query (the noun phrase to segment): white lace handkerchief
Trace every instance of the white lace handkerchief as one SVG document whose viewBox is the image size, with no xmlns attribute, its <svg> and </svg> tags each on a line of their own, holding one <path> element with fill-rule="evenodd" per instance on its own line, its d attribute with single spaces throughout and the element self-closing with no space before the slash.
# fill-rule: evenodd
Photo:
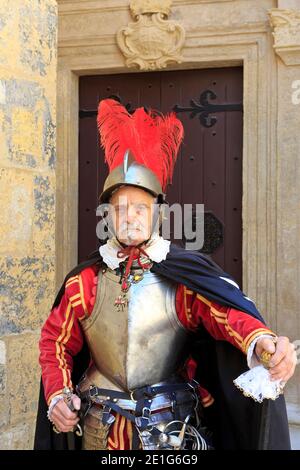
<svg viewBox="0 0 300 470">
<path fill-rule="evenodd" d="M 283 392 L 283 388 L 284 384 L 280 379 L 275 381 L 271 381 L 270 374 L 268 370 L 263 365 L 259 365 L 242 374 L 236 379 L 232 382 L 242 391 L 245 396 L 253 398 L 256 401 L 261 403 L 265 399 L 270 399 L 274 400 L 278 398 Z"/>
</svg>

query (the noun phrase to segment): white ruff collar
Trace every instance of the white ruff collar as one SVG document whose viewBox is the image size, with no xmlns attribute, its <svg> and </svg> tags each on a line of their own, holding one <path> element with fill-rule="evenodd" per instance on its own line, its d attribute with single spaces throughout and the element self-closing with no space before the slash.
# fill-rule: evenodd
<svg viewBox="0 0 300 470">
<path fill-rule="evenodd" d="M 156 262 L 160 262 L 163 260 L 165 260 L 167 255 L 170 250 L 170 241 L 164 239 L 160 236 L 155 236 L 149 240 L 149 242 L 145 245 L 144 250 L 152 261 Z M 120 258 L 117 257 L 117 252 L 122 248 L 116 239 L 117 238 L 113 238 L 108 240 L 106 244 L 101 246 L 99 249 L 100 254 L 107 265 L 110 269 L 116 269 L 122 261 L 129 257 L 127 256 Z"/>
</svg>

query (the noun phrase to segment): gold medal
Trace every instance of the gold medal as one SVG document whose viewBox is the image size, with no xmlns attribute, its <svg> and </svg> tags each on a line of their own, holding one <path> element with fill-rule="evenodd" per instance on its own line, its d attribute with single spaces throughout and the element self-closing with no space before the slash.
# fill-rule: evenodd
<svg viewBox="0 0 300 470">
<path fill-rule="evenodd" d="M 134 274 L 132 280 L 133 283 L 137 283 L 141 281 L 143 279 L 143 275 L 141 274 Z"/>
</svg>

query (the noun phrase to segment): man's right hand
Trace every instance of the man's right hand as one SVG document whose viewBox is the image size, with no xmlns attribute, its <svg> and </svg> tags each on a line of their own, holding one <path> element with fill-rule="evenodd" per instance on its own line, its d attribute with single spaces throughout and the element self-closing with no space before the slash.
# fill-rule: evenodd
<svg viewBox="0 0 300 470">
<path fill-rule="evenodd" d="M 72 432 L 76 426 L 79 421 L 78 415 L 78 411 L 71 411 L 63 399 L 61 399 L 56 403 L 51 412 L 51 417 L 50 415 L 51 420 L 54 424 L 57 430 L 61 432 Z M 75 410 L 79 410 L 81 405 L 81 400 L 77 395 L 73 394 L 72 397 L 72 403 L 75 409 Z"/>
</svg>

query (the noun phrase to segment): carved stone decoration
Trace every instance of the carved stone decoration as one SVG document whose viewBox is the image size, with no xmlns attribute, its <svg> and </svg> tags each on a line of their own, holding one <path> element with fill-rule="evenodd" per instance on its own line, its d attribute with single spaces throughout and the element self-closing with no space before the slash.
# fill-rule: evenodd
<svg viewBox="0 0 300 470">
<path fill-rule="evenodd" d="M 300 10 L 273 9 L 269 11 L 270 22 L 273 29 L 274 43 L 274 49 L 286 65 L 300 65 Z"/>
<path fill-rule="evenodd" d="M 130 5 L 130 9 L 134 17 L 136 17 L 139 15 L 149 13 L 161 13 L 168 16 L 171 10 L 172 0 L 131 0 Z"/>
<path fill-rule="evenodd" d="M 126 64 L 128 67 L 137 66 L 142 70 L 155 70 L 165 68 L 169 62 L 181 63 L 182 58 L 180 53 L 185 40 L 185 31 L 183 27 L 175 21 L 171 21 L 167 19 L 171 9 L 172 0 L 133 0 L 129 3 L 132 14 L 136 21 L 120 29 L 117 34 L 117 43 L 126 58 Z"/>
</svg>

